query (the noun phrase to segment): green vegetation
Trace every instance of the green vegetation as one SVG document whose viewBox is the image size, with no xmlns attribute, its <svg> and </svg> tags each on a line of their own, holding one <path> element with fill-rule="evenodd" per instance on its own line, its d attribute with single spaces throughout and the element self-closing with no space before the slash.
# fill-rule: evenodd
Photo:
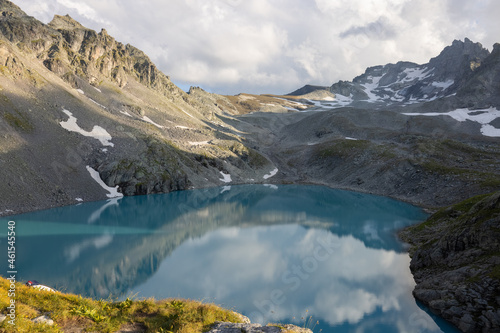
<svg viewBox="0 0 500 333">
<path fill-rule="evenodd" d="M 434 172 L 439 174 L 448 175 L 465 175 L 471 173 L 472 173 L 472 171 L 467 169 L 463 169 L 455 167 L 451 167 L 438 162 L 434 160 L 430 160 L 423 163 L 422 162 L 422 167 L 427 170 L 431 172 Z"/>
<path fill-rule="evenodd" d="M 3 111 L 3 117 L 7 122 L 11 126 L 16 129 L 23 132 L 28 133 L 32 132 L 34 130 L 34 126 L 26 115 L 20 112 L 13 104 L 7 96 L 0 94 L 0 104 L 4 106 Z"/>
<path fill-rule="evenodd" d="M 500 280 L 500 265 L 496 265 L 492 270 L 489 275 L 492 278 Z"/>
<path fill-rule="evenodd" d="M 354 156 L 368 149 L 371 145 L 370 141 L 366 140 L 357 140 L 339 139 L 324 145 L 318 145 L 316 152 L 316 156 L 323 158 L 338 157 L 342 158 L 346 158 L 350 156 Z"/>
<path fill-rule="evenodd" d="M 493 190 L 500 186 L 500 177 L 498 161 L 500 160 L 500 150 L 497 145 L 487 145 L 477 146 L 454 140 L 431 140 L 427 138 L 419 137 L 405 138 L 407 144 L 410 144 L 414 156 L 410 163 L 417 165 L 421 165 L 424 171 L 440 175 L 455 177 L 464 181 L 472 181 L 478 184 L 484 188 Z"/>
<path fill-rule="evenodd" d="M 499 188 L 500 186 L 500 175 L 491 173 L 481 172 L 480 171 L 479 176 L 481 180 L 480 183 L 482 187 L 492 187 Z"/>
<path fill-rule="evenodd" d="M 253 168 L 259 168 L 264 166 L 269 163 L 267 159 L 255 150 L 251 148 L 249 148 L 242 144 L 238 142 L 231 141 L 227 143 L 227 147 L 232 153 L 236 155 L 241 159 L 246 162 Z M 223 149 L 226 147 L 222 146 L 221 148 Z"/>
<path fill-rule="evenodd" d="M 197 301 L 172 299 L 159 301 L 153 299 L 139 300 L 132 300 L 128 298 L 121 302 L 109 300 L 94 300 L 76 295 L 42 291 L 27 287 L 20 283 L 16 283 L 16 316 L 15 327 L 8 323 L 9 317 L 0 324 L 0 332 L 62 332 L 70 330 L 77 331 L 83 330 L 93 332 L 114 332 L 124 327 L 139 327 L 146 332 L 206 332 L 215 321 L 241 322 L 239 316 L 231 311 L 223 309 L 213 304 L 205 304 Z M 8 294 L 10 282 L 4 278 L 0 278 L 0 308 L 2 313 L 7 314 L 7 306 L 11 303 Z M 34 324 L 31 319 L 47 314 L 54 322 L 53 327 L 46 324 Z"/>
<path fill-rule="evenodd" d="M 28 133 L 33 131 L 34 127 L 26 116 L 18 112 L 13 113 L 7 112 L 6 111 L 3 115 L 4 119 L 13 127 L 23 132 L 24 132 Z"/>
<path fill-rule="evenodd" d="M 477 212 L 470 212 L 473 207 L 484 199 L 489 197 L 493 194 L 478 195 L 451 206 L 443 208 L 432 215 L 423 223 L 408 228 L 417 232 L 423 230 L 428 227 L 436 225 L 445 221 L 448 223 L 461 224 L 473 215 L 477 214 Z M 495 212 L 495 210 L 486 210 L 487 214 L 482 214 L 476 216 L 476 223 L 479 223 L 491 217 Z"/>
<path fill-rule="evenodd" d="M 468 168 L 462 168 L 450 166 L 446 165 L 435 160 L 431 160 L 422 164 L 423 168 L 428 171 L 444 175 L 453 175 L 461 178 L 465 180 L 478 179 L 479 183 L 483 187 L 496 187 L 500 186 L 500 174 L 497 174 L 489 172 L 483 172 Z"/>
<path fill-rule="evenodd" d="M 360 140 L 338 139 L 324 144 L 318 145 L 315 152 L 315 156 L 322 158 L 333 158 L 331 157 L 344 158 L 355 157 L 366 152 L 375 158 L 385 161 L 396 158 L 398 155 L 393 151 L 394 147 L 387 145 L 374 143 L 368 140 Z"/>
<path fill-rule="evenodd" d="M 250 167 L 255 168 L 259 168 L 263 167 L 270 162 L 265 157 L 255 150 L 251 148 L 248 148 L 249 162 Z"/>
</svg>

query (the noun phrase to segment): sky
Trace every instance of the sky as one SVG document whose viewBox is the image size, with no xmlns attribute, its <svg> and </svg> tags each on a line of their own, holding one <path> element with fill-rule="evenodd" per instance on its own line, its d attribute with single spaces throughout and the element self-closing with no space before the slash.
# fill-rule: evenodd
<svg viewBox="0 0 500 333">
<path fill-rule="evenodd" d="M 54 15 L 69 15 L 85 26 L 99 32 L 103 28 L 118 41 L 130 44 L 144 51 L 171 80 L 184 90 L 196 85 L 210 92 L 233 95 L 241 92 L 259 94 L 267 93 L 282 94 L 291 92 L 307 84 L 328 86 L 340 80 L 351 80 L 370 66 L 394 63 L 401 60 L 425 64 L 455 39 L 462 40 L 466 37 L 490 50 L 495 42 L 500 42 L 500 2 L 495 0 L 255 0 L 46 0 L 12 0 L 26 12 L 45 23 L 50 22 Z"/>
</svg>

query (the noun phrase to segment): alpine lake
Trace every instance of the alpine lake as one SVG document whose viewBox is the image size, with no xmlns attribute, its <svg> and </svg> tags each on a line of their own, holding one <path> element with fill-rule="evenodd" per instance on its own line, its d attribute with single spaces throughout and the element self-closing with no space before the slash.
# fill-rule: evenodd
<svg viewBox="0 0 500 333">
<path fill-rule="evenodd" d="M 151 298 L 185 298 L 212 302 L 248 316 L 253 322 L 290 323 L 319 332 L 457 332 L 451 325 L 433 315 L 413 298 L 411 293 L 415 284 L 409 268 L 410 259 L 405 246 L 397 239 L 396 232 L 403 227 L 423 221 L 428 216 L 420 208 L 388 198 L 333 189 L 321 186 L 289 185 L 238 185 L 154 195 L 130 197 L 94 202 L 1 218 L 0 247 L 7 248 L 7 224 L 15 220 L 17 281 L 35 280 L 61 291 L 99 299 Z M 7 250 L 0 263 L 0 275 L 7 276 Z"/>
</svg>

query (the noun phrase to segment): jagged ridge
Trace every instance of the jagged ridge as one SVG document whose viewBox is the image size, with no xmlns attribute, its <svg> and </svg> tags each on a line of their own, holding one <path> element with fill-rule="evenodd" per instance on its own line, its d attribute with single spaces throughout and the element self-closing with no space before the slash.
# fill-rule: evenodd
<svg viewBox="0 0 500 333">
<path fill-rule="evenodd" d="M 470 86 L 474 77 L 476 82 L 484 71 L 491 72 L 491 67 L 486 64 L 497 62 L 498 53 L 486 50 L 480 43 L 475 43 L 466 38 L 463 42 L 456 40 L 451 45 L 446 47 L 438 56 L 430 59 L 429 63 L 420 65 L 415 63 L 402 61 L 397 63 L 371 67 L 367 68 L 363 74 L 356 77 L 351 81 L 340 81 L 329 87 L 313 86 L 306 86 L 291 93 L 290 95 L 300 95 L 305 91 L 309 92 L 321 89 L 330 91 L 336 95 L 337 106 L 352 106 L 370 108 L 377 108 L 391 106 L 401 106 L 432 101 L 442 98 L 457 95 L 462 96 L 470 92 Z M 482 90 L 476 88 L 475 92 L 481 100 L 487 99 L 491 105 L 497 105 L 498 101 L 494 84 L 498 84 L 497 79 Z"/>
</svg>

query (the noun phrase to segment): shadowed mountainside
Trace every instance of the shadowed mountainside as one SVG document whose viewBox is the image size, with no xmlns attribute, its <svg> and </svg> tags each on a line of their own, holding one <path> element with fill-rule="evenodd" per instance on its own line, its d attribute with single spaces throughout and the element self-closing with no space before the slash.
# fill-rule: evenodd
<svg viewBox="0 0 500 333">
<path fill-rule="evenodd" d="M 433 215 L 424 223 L 406 228 L 399 234 L 403 239 L 411 244 L 410 253 L 412 258 L 410 267 L 417 283 L 413 294 L 434 312 L 453 323 L 464 332 L 497 332 L 500 326 L 500 209 L 500 191 L 493 194 L 475 197 L 455 205 L 442 209 Z"/>
</svg>

